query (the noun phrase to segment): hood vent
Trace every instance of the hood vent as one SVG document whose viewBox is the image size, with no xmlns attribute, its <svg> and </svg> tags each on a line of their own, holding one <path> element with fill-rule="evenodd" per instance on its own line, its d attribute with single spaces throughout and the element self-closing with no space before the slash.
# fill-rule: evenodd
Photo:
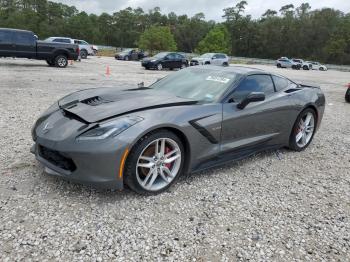
<svg viewBox="0 0 350 262">
<path fill-rule="evenodd" d="M 97 106 L 105 103 L 109 103 L 113 101 L 106 100 L 99 96 L 95 96 L 95 97 L 88 98 L 79 102 L 86 104 L 90 106 Z"/>
</svg>

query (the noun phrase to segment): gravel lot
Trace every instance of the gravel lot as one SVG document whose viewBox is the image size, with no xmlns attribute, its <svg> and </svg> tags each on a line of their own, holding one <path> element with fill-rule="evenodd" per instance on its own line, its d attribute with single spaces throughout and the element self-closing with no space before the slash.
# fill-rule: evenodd
<svg viewBox="0 0 350 262">
<path fill-rule="evenodd" d="M 167 192 L 157 196 L 146 197 L 137 195 L 127 190 L 122 192 L 100 191 L 84 186 L 77 185 L 46 175 L 29 152 L 31 144 L 30 128 L 39 114 L 59 98 L 76 90 L 94 87 L 111 86 L 121 88 L 143 82 L 147 84 L 171 72 L 144 71 L 138 62 L 116 61 L 112 58 L 93 57 L 64 69 L 50 68 L 45 62 L 16 59 L 0 59 L 0 173 L 0 261 L 54 261 L 101 261 L 116 260 L 121 261 L 162 260 L 225 261 L 250 260 L 268 261 L 313 260 L 341 261 L 350 260 L 350 105 L 344 102 L 345 84 L 350 82 L 350 73 L 331 71 L 326 72 L 306 71 L 296 71 L 268 66 L 254 66 L 286 75 L 292 79 L 320 85 L 326 95 L 327 105 L 321 129 L 308 149 L 300 153 L 284 150 L 263 153 L 232 164 L 183 178 Z M 111 76 L 105 76 L 106 65 L 110 66 Z"/>
</svg>

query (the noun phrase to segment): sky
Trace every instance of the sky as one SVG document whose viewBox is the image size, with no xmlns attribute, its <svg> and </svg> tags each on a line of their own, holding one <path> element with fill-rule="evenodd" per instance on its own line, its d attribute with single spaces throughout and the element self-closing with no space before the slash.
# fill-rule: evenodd
<svg viewBox="0 0 350 262">
<path fill-rule="evenodd" d="M 240 1 L 238 0 L 52 0 L 50 1 L 60 2 L 68 5 L 72 5 L 76 6 L 78 10 L 87 12 L 88 13 L 101 14 L 103 11 L 111 14 L 122 9 L 129 7 L 129 6 L 133 8 L 140 7 L 147 11 L 157 6 L 161 8 L 161 12 L 166 14 L 172 11 L 179 15 L 186 14 L 190 16 L 200 12 L 203 12 L 208 20 L 222 21 L 223 10 L 224 8 L 233 6 Z M 338 9 L 346 13 L 350 13 L 350 0 L 278 0 L 245 0 L 249 3 L 246 9 L 246 13 L 251 15 L 255 18 L 259 17 L 268 9 L 279 10 L 281 6 L 292 3 L 295 7 L 300 6 L 300 3 L 307 2 L 311 5 L 312 9 L 317 9 L 327 7 Z"/>
</svg>

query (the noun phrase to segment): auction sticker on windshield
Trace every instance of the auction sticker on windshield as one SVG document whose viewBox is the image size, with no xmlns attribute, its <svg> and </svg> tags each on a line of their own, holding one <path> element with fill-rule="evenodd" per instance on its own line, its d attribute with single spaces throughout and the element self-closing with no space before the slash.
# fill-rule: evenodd
<svg viewBox="0 0 350 262">
<path fill-rule="evenodd" d="M 222 77 L 216 76 L 209 76 L 206 78 L 207 79 L 205 80 L 218 82 L 226 84 L 230 81 L 230 79 Z"/>
</svg>

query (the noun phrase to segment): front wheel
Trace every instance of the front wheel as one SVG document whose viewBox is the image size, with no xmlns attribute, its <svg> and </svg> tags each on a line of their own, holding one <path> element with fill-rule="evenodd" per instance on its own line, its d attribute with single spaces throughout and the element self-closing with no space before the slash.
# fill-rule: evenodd
<svg viewBox="0 0 350 262">
<path fill-rule="evenodd" d="M 54 62 L 55 60 L 55 66 L 61 68 L 65 68 L 68 64 L 68 58 L 64 55 L 58 55 L 57 57 L 56 55 Z"/>
<path fill-rule="evenodd" d="M 88 53 L 85 49 L 80 51 L 80 55 L 82 59 L 87 59 Z"/>
<path fill-rule="evenodd" d="M 304 65 L 303 68 L 303 70 L 309 70 L 309 67 L 306 65 Z"/>
<path fill-rule="evenodd" d="M 127 160 L 125 168 L 125 174 L 124 181 L 132 190 L 140 194 L 156 194 L 164 191 L 170 187 L 178 178 L 182 172 L 185 158 L 183 145 L 181 141 L 176 135 L 169 131 L 165 130 L 161 130 L 147 135 L 138 141 L 132 150 Z"/>
<path fill-rule="evenodd" d="M 310 108 L 308 108 L 301 112 L 298 117 L 294 125 L 290 136 L 290 140 L 289 147 L 294 150 L 297 151 L 301 151 L 308 147 L 308 146 L 311 142 L 315 133 L 316 127 L 316 114 L 314 110 Z"/>
<path fill-rule="evenodd" d="M 277 64 L 277 68 L 281 68 L 281 64 Z"/>
<path fill-rule="evenodd" d="M 350 88 L 348 88 L 346 93 L 345 96 L 345 101 L 349 103 L 350 103 Z"/>
<path fill-rule="evenodd" d="M 160 63 L 156 66 L 157 70 L 161 71 L 163 68 L 162 64 Z"/>
<path fill-rule="evenodd" d="M 186 63 L 182 63 L 181 65 L 181 69 L 183 69 L 187 68 L 188 65 Z"/>
</svg>

